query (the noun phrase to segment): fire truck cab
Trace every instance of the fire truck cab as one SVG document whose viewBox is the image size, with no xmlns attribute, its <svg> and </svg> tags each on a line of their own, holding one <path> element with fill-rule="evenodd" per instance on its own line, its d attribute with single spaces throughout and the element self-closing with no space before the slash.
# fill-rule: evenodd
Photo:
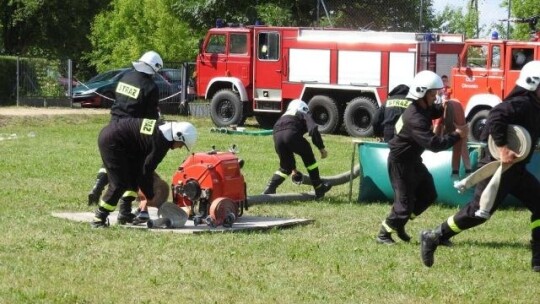
<svg viewBox="0 0 540 304">
<path fill-rule="evenodd" d="M 466 41 L 457 66 L 452 69 L 451 80 L 452 98 L 461 102 L 465 110 L 466 119 L 469 123 L 470 132 L 469 140 L 478 141 L 490 109 L 502 101 L 513 89 L 522 67 L 531 60 L 540 59 L 540 41 L 516 41 L 471 39 Z"/>
<path fill-rule="evenodd" d="M 261 127 L 270 129 L 284 111 L 291 100 L 299 98 L 307 102 L 321 133 L 335 133 L 343 126 L 350 136 L 371 136 L 373 132 L 372 121 L 376 111 L 386 100 L 389 91 L 399 84 L 408 84 L 418 71 L 429 69 L 441 75 L 449 75 L 451 68 L 457 64 L 459 54 L 463 47 L 463 35 L 389 32 L 372 32 L 331 29 L 322 29 L 291 27 L 247 26 L 243 27 L 217 27 L 209 30 L 201 45 L 197 60 L 196 84 L 199 97 L 210 100 L 210 116 L 217 127 L 243 124 L 247 117 L 254 116 Z"/>
</svg>

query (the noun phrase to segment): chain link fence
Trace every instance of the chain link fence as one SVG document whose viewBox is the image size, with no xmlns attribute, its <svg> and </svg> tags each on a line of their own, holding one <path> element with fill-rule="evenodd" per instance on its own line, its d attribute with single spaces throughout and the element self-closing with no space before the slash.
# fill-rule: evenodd
<svg viewBox="0 0 540 304">
<path fill-rule="evenodd" d="M 9 66 L 14 65 L 9 70 L 5 81 L 7 85 L 2 94 L 7 97 L 0 100 L 0 105 L 10 105 L 40 107 L 81 107 L 81 103 L 72 98 L 74 88 L 91 90 L 96 87 L 89 83 L 92 80 L 77 79 L 73 74 L 72 67 L 74 63 L 70 60 L 53 60 L 38 58 L 15 58 Z M 190 111 L 189 103 L 195 99 L 194 85 L 192 77 L 194 75 L 195 63 L 167 62 L 164 69 L 154 76 L 159 88 L 160 109 L 164 114 L 189 115 Z M 94 97 L 101 100 L 98 106 L 109 107 L 114 101 L 114 94 L 115 84 L 111 84 L 105 91 L 95 90 Z"/>
</svg>

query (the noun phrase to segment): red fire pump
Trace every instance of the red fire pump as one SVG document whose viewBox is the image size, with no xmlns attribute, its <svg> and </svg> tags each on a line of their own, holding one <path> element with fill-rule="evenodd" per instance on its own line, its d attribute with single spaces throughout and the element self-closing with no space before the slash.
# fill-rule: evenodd
<svg viewBox="0 0 540 304">
<path fill-rule="evenodd" d="M 172 186 L 173 202 L 186 211 L 190 219 L 194 221 L 195 226 L 204 223 L 212 227 L 220 226 L 231 227 L 238 217 L 242 216 L 244 208 L 248 210 L 246 184 L 241 171 L 244 162 L 236 156 L 235 146 L 228 152 L 217 152 L 214 147 L 210 152 L 193 153 L 187 158 L 173 175 Z"/>
</svg>

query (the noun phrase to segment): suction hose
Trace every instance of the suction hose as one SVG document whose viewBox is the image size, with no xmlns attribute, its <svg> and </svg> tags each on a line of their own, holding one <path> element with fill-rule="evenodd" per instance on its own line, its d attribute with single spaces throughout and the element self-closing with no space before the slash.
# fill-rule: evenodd
<svg viewBox="0 0 540 304">
<path fill-rule="evenodd" d="M 248 197 L 248 201 L 249 205 L 253 205 L 267 203 L 282 203 L 290 201 L 310 201 L 315 199 L 315 195 L 308 193 L 290 193 L 286 194 L 266 194 L 251 196 Z M 360 169 L 360 165 L 356 165 L 352 170 L 334 176 L 326 177 L 321 177 L 322 180 L 328 183 L 333 186 L 340 185 L 347 183 L 359 176 Z M 307 185 L 312 185 L 311 179 L 306 175 L 302 175 L 302 184 Z"/>
<path fill-rule="evenodd" d="M 256 131 L 254 130 L 236 129 L 236 130 L 223 127 L 219 128 L 211 128 L 210 131 L 212 132 L 226 134 L 235 134 L 244 135 L 261 136 L 265 136 L 272 135 L 272 130 L 260 130 Z"/>
</svg>

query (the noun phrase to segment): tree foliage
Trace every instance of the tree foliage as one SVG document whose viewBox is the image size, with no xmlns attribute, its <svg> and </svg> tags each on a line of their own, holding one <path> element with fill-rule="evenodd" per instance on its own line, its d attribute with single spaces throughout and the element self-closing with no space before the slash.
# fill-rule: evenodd
<svg viewBox="0 0 540 304">
<path fill-rule="evenodd" d="M 442 12 L 434 17 L 433 21 L 434 25 L 434 31 L 439 32 L 464 34 L 465 38 L 476 38 L 478 33 L 480 33 L 483 27 L 478 28 L 478 12 L 469 7 L 465 8 L 465 12 L 461 9 L 454 9 L 446 5 Z"/>
<path fill-rule="evenodd" d="M 512 17 L 517 18 L 521 18 L 540 17 L 540 6 L 538 0 L 511 0 L 511 13 Z M 513 23 L 512 28 L 512 32 L 511 37 L 514 39 L 525 40 L 529 40 L 531 36 L 531 29 L 528 23 Z M 536 28 L 538 29 L 538 24 Z"/>
<path fill-rule="evenodd" d="M 103 9 L 110 0 L 99 0 L 71 1 L 67 5 L 65 0 L 0 0 L 0 31 L 1 43 L 0 48 L 4 54 L 13 55 L 33 55 L 63 57 L 76 57 L 86 50 L 89 44 L 87 36 L 90 31 L 90 22 L 96 13 Z"/>
<path fill-rule="evenodd" d="M 330 26 L 346 28 L 363 28 L 371 30 L 406 31 L 429 30 L 432 26 L 431 21 L 433 16 L 432 7 L 432 0 L 393 1 L 381 0 L 362 1 L 342 0 L 325 1 L 319 2 L 311 0 L 271 0 L 265 1 L 241 0 L 176 0 L 172 7 L 181 18 L 197 28 L 202 30 L 213 26 L 216 19 L 222 19 L 229 23 L 236 23 L 253 24 L 258 19 L 269 25 L 286 26 Z M 423 24 L 419 24 L 421 19 Z"/>
<path fill-rule="evenodd" d="M 172 13 L 170 0 L 112 0 L 111 9 L 103 12 L 96 16 L 93 23 L 90 38 L 92 45 L 92 50 L 88 55 L 90 62 L 95 65 L 98 71 L 102 71 L 117 67 L 126 66 L 132 61 L 138 58 L 145 52 L 149 50 L 157 51 L 166 62 L 192 61 L 194 57 L 198 40 L 198 33 L 191 30 L 188 24 Z"/>
</svg>

